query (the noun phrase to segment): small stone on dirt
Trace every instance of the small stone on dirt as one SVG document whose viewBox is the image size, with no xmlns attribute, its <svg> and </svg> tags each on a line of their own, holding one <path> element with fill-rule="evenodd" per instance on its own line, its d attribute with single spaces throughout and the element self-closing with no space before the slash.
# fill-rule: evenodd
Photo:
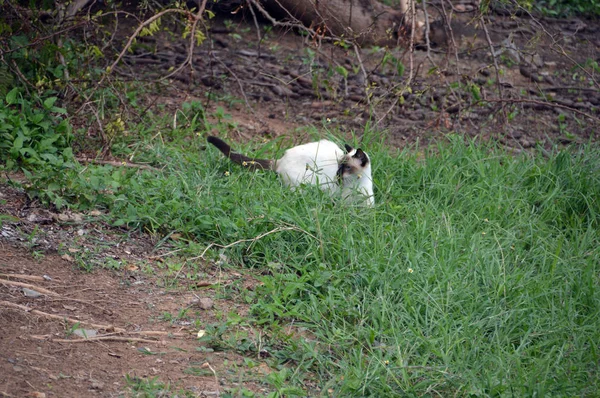
<svg viewBox="0 0 600 398">
<path fill-rule="evenodd" d="M 275 94 L 281 97 L 286 97 L 293 96 L 295 93 L 291 90 L 286 87 L 277 85 L 279 86 L 273 86 L 271 87 L 271 91 Z"/>
<path fill-rule="evenodd" d="M 23 292 L 25 296 L 25 297 L 36 298 L 42 296 L 42 294 L 34 290 L 26 288 L 23 288 Z"/>
<path fill-rule="evenodd" d="M 89 338 L 94 337 L 97 335 L 97 331 L 92 329 L 75 329 L 72 333 L 76 335 L 85 338 Z"/>
<path fill-rule="evenodd" d="M 104 383 L 102 382 L 93 380 L 92 383 L 91 388 L 97 390 L 102 390 L 104 387 Z"/>
<path fill-rule="evenodd" d="M 213 308 L 214 306 L 214 302 L 211 298 L 205 297 L 204 298 L 200 298 L 198 301 L 198 307 L 204 310 L 208 310 Z"/>
</svg>

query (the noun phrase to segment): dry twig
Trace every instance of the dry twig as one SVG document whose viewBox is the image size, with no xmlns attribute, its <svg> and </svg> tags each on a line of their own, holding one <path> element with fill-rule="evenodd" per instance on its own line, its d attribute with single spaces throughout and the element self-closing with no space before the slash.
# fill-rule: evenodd
<svg viewBox="0 0 600 398">
<path fill-rule="evenodd" d="M 0 277 L 6 278 L 10 278 L 26 280 L 40 282 L 45 282 L 47 281 L 44 277 L 32 275 L 28 275 L 8 274 L 0 274 Z"/>
<path fill-rule="evenodd" d="M 31 339 L 41 340 L 60 343 L 82 343 L 102 341 L 113 341 L 128 342 L 151 343 L 160 343 L 162 340 L 151 340 L 138 338 L 134 338 L 111 336 L 110 337 L 104 336 L 95 337 L 76 339 L 50 339 L 43 335 L 30 335 Z"/>
<path fill-rule="evenodd" d="M 117 167 L 124 167 L 137 168 L 145 170 L 160 171 L 160 169 L 153 167 L 149 165 L 133 163 L 129 162 L 121 161 L 115 161 L 103 160 L 88 158 L 78 157 L 77 160 L 82 163 L 89 163 L 98 164 L 111 165 Z"/>
<path fill-rule="evenodd" d="M 111 325 L 107 325 L 97 324 L 91 322 L 74 319 L 63 316 L 46 313 L 38 310 L 32 309 L 28 307 L 21 305 L 5 301 L 0 301 L 0 306 L 2 307 L 19 310 L 25 312 L 44 317 L 69 322 L 67 323 L 86 325 L 96 329 L 113 330 L 124 333 L 126 330 L 122 328 L 115 327 Z"/>
<path fill-rule="evenodd" d="M 51 296 L 60 296 L 59 294 L 44 288 L 43 288 L 33 285 L 21 282 L 5 280 L 4 279 L 0 279 L 0 283 L 8 285 L 20 287 L 29 289 L 37 291 L 37 292 Z"/>
</svg>

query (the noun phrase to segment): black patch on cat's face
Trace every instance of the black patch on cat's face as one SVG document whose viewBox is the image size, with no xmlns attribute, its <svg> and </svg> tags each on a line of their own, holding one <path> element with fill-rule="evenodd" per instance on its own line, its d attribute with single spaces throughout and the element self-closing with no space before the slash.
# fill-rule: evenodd
<svg viewBox="0 0 600 398">
<path fill-rule="evenodd" d="M 336 173 L 336 178 L 337 178 L 339 184 L 343 179 L 344 173 L 349 171 L 349 167 L 347 163 L 345 162 L 341 162 Z"/>
<path fill-rule="evenodd" d="M 346 144 L 344 144 L 345 146 L 346 152 L 348 153 L 352 151 L 353 149 L 350 145 Z"/>
<path fill-rule="evenodd" d="M 368 157 L 364 151 L 362 149 L 358 148 L 356 151 L 356 152 L 352 157 L 357 159 L 360 161 L 361 167 L 365 167 L 368 163 L 369 161 Z"/>
</svg>

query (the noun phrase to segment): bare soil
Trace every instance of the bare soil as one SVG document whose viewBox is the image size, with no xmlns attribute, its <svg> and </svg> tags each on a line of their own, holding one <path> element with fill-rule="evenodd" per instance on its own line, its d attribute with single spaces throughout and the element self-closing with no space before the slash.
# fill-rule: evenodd
<svg viewBox="0 0 600 398">
<path fill-rule="evenodd" d="M 185 263 L 189 270 L 170 270 L 162 261 L 163 256 L 170 253 L 167 244 L 156 250 L 157 244 L 152 237 L 109 228 L 91 214 L 53 213 L 28 200 L 23 192 L 0 184 L 0 214 L 13 220 L 2 224 L 0 235 L 0 376 L 0 397 L 73 397 L 95 396 L 110 397 L 130 395 L 130 387 L 140 380 L 154 378 L 170 386 L 172 393 L 180 389 L 198 396 L 216 396 L 223 392 L 243 388 L 260 393 L 267 391 L 261 381 L 272 371 L 264 361 L 254 358 L 257 364 L 251 371 L 244 364 L 244 358 L 233 351 L 215 351 L 198 340 L 198 332 L 210 325 L 226 320 L 228 314 L 247 315 L 248 305 L 227 298 L 227 289 L 253 289 L 257 282 L 247 271 L 228 271 L 216 265 Z M 188 277 L 191 269 L 197 270 L 190 280 L 178 277 L 182 273 Z M 88 263 L 90 271 L 81 268 Z"/>
<path fill-rule="evenodd" d="M 409 52 L 398 48 L 391 53 L 405 68 L 400 77 L 397 63 L 385 62 L 383 50 L 363 49 L 359 59 L 354 49 L 302 37 L 295 32 L 259 27 L 263 40 L 258 44 L 256 27 L 242 19 L 213 21 L 209 40 L 195 50 L 192 69 L 187 68 L 170 80 L 170 84 L 139 99 L 173 115 L 183 102 L 201 100 L 210 116 L 220 106 L 233 117 L 232 139 L 269 139 L 284 135 L 292 141 L 302 141 L 307 124 L 360 137 L 368 124 L 384 131 L 382 138 L 392 149 L 442 139 L 448 133 L 494 141 L 514 152 L 597 141 L 600 72 L 584 65 L 600 61 L 600 22 L 591 19 L 541 20 L 542 26 L 525 14 L 517 18 L 495 12 L 488 21 L 501 68 L 499 96 L 493 57 L 482 31 L 471 27 L 456 32 L 458 47 L 456 52 L 442 45 L 430 51 Z M 262 394 L 269 390 L 264 377 L 272 371 L 258 354 L 255 367 L 242 366 L 245 358 L 233 350 L 214 351 L 196 339 L 199 330 L 224 319 L 226 313 L 246 314 L 249 308 L 226 289 L 253 289 L 258 279 L 247 270 L 235 271 L 195 259 L 193 279 L 180 278 L 179 270 L 161 260 L 170 251 L 169 242 L 142 233 L 112 228 L 103 223 L 101 213 L 78 214 L 53 212 L 28 199 L 24 192 L 0 182 L 0 291 L 0 397 L 130 396 L 130 386 L 152 378 L 200 396 L 213 396 L 242 387 Z M 184 40 L 160 36 L 140 39 L 132 54 L 127 54 L 121 73 L 139 80 L 161 77 L 184 59 L 186 52 Z M 511 33 L 520 58 L 511 60 L 510 44 L 500 45 Z M 86 340 L 74 330 L 80 329 L 97 336 Z M 458 21 L 466 25 L 472 16 L 460 15 Z M 348 73 L 347 79 L 335 70 L 342 65 Z M 200 300 L 208 298 L 214 303 L 201 308 Z M 489 101 L 480 102 L 472 92 Z"/>
<path fill-rule="evenodd" d="M 306 37 L 276 28 L 257 27 L 243 19 L 230 20 L 220 17 L 212 21 L 209 40 L 194 50 L 191 66 L 170 77 L 168 89 L 147 99 L 154 105 L 161 102 L 172 115 L 182 102 L 196 100 L 204 104 L 210 116 L 219 107 L 224 107 L 236 124 L 232 137 L 244 140 L 291 136 L 296 142 L 305 139 L 304 128 L 311 125 L 361 139 L 364 129 L 376 126 L 387 146 L 401 148 L 419 142 L 425 144 L 439 139 L 450 133 L 486 141 L 493 140 L 513 153 L 537 147 L 546 148 L 597 141 L 600 100 L 600 20 L 533 18 L 526 14 L 517 17 L 498 12 L 486 18 L 486 27 L 494 49 L 493 53 L 475 13 L 454 14 L 452 41 L 432 32 L 430 51 L 418 50 L 411 52 L 401 47 L 388 51 L 375 47 L 355 51 L 353 47 Z M 173 42 L 172 36 L 156 36 L 140 38 L 140 45 L 124 58 L 125 66 L 122 73 L 142 81 L 164 76 L 182 63 L 187 55 L 186 42 Z"/>
</svg>

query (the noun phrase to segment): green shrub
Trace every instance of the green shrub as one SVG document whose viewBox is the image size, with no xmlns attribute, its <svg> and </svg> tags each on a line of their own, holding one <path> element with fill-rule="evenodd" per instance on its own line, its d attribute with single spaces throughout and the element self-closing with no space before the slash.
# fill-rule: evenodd
<svg viewBox="0 0 600 398">
<path fill-rule="evenodd" d="M 18 167 L 31 168 L 46 163 L 54 165 L 59 165 L 73 157 L 70 145 L 72 138 L 71 126 L 65 117 L 66 109 L 55 106 L 58 97 L 53 97 L 29 99 L 24 98 L 19 88 L 15 88 L 6 95 L 5 99 L 0 99 L 0 161 L 5 163 L 6 168 L 11 169 Z"/>
</svg>

